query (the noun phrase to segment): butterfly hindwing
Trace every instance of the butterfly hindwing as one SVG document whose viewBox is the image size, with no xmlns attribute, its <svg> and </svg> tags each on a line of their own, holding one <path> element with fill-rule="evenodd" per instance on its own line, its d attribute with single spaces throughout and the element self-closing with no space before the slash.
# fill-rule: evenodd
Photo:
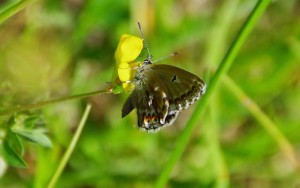
<svg viewBox="0 0 300 188">
<path fill-rule="evenodd" d="M 122 118 L 126 116 L 135 108 L 136 108 L 136 105 L 134 103 L 135 98 L 135 94 L 133 91 L 130 96 L 127 99 L 123 106 L 122 111 Z"/>
</svg>

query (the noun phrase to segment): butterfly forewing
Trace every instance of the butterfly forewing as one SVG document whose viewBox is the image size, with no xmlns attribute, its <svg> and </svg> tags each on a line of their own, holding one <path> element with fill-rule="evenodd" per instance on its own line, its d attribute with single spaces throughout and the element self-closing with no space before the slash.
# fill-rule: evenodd
<svg viewBox="0 0 300 188">
<path fill-rule="evenodd" d="M 205 93 L 206 87 L 205 83 L 201 79 L 195 75 L 182 69 L 173 66 L 167 65 L 152 65 L 152 69 L 156 74 L 159 79 L 164 81 L 165 89 L 166 90 L 169 102 L 178 110 L 185 109 L 186 108 L 197 100 Z"/>
</svg>

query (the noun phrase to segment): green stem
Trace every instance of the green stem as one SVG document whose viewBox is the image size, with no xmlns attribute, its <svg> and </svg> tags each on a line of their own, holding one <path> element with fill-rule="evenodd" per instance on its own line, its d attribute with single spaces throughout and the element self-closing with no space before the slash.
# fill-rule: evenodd
<svg viewBox="0 0 300 188">
<path fill-rule="evenodd" d="M 0 13 L 0 25 L 9 18 L 14 15 L 18 12 L 26 7 L 34 1 L 36 0 L 22 0 L 17 3 L 11 6 L 5 10 L 1 12 Z"/>
<path fill-rule="evenodd" d="M 46 101 L 38 102 L 40 103 L 31 104 L 24 106 L 18 107 L 0 112 L 0 116 L 13 114 L 14 113 L 24 111 L 31 110 L 43 107 L 43 106 L 60 102 L 76 99 L 84 98 L 92 96 L 99 94 L 107 94 L 112 92 L 109 90 L 98 90 L 100 91 L 96 91 L 88 93 L 78 94 L 79 95 L 68 96 L 60 98 L 50 100 Z"/>
<path fill-rule="evenodd" d="M 70 144 L 60 162 L 59 165 L 51 179 L 47 187 L 50 188 L 56 187 L 55 186 L 61 174 L 67 163 L 70 158 L 71 155 L 74 150 L 77 143 L 80 135 L 82 131 L 86 121 L 91 108 L 91 104 L 87 104 L 86 108 L 80 122 L 76 131 L 73 138 L 72 139 Z"/>
<path fill-rule="evenodd" d="M 223 82 L 226 86 L 237 98 L 253 115 L 262 126 L 271 136 L 278 144 L 281 149 L 286 156 L 293 164 L 294 165 L 299 167 L 299 163 L 296 156 L 296 153 L 292 145 L 281 132 L 277 127 L 269 118 L 259 107 L 253 100 L 249 97 L 227 76 L 225 76 L 223 80 Z"/>
<path fill-rule="evenodd" d="M 256 23 L 271 1 L 272 0 L 258 0 L 256 5 L 251 13 L 243 25 L 239 32 L 222 61 L 216 73 L 212 78 L 206 93 L 198 104 L 193 114 L 187 123 L 186 127 L 181 135 L 178 140 L 178 144 L 171 154 L 170 158 L 167 162 L 164 168 L 158 178 L 156 182 L 155 187 L 165 187 L 171 173 L 176 163 L 179 159 L 187 145 L 193 132 L 201 117 L 203 113 L 205 108 L 209 102 L 217 88 L 218 85 L 223 75 L 225 75 L 232 63 L 242 45 L 254 27 L 255 23 Z"/>
<path fill-rule="evenodd" d="M 218 110 L 219 99 L 219 95 L 215 95 L 213 99 L 214 103 L 209 104 L 208 109 L 209 118 L 204 118 L 208 121 L 206 122 L 205 122 L 203 127 L 205 131 L 203 129 L 203 137 L 205 137 L 206 142 L 206 146 L 207 144 L 209 150 L 209 154 L 211 162 L 210 162 L 214 168 L 215 178 L 215 183 L 214 187 L 219 188 L 225 188 L 229 187 L 229 176 L 228 171 L 223 155 L 221 148 L 220 142 L 219 127 L 218 119 L 219 115 Z"/>
<path fill-rule="evenodd" d="M 219 188 L 224 188 L 229 187 L 229 178 L 227 166 L 223 156 L 223 152 L 221 147 L 220 140 L 219 129 L 220 129 L 218 121 L 219 113 L 219 98 L 220 100 L 218 90 L 212 100 L 215 102 L 209 104 L 209 108 L 208 106 L 210 116 L 206 116 L 205 121 L 202 125 L 202 135 L 206 141 L 206 145 L 208 146 L 210 162 L 207 162 L 213 167 L 214 171 L 215 184 L 214 187 Z M 206 65 L 209 70 L 215 70 L 217 66 L 217 63 L 221 60 L 222 56 L 221 55 L 224 50 L 229 31 L 233 22 L 235 18 L 236 11 L 240 2 L 236 0 L 229 0 L 223 2 L 220 8 L 217 13 L 216 18 L 209 32 L 209 40 L 207 40 L 206 51 L 203 61 Z"/>
</svg>

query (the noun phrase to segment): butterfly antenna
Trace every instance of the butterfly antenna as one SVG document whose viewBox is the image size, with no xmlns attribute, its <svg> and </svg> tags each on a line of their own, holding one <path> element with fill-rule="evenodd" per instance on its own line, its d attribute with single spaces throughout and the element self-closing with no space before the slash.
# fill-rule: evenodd
<svg viewBox="0 0 300 188">
<path fill-rule="evenodd" d="M 163 57 L 161 57 L 161 58 L 154 61 L 151 63 L 155 63 L 163 60 L 171 57 L 179 54 L 179 52 L 175 52 L 167 56 Z"/>
<path fill-rule="evenodd" d="M 150 51 L 147 43 L 144 36 L 140 22 L 138 22 L 139 29 L 144 43 L 148 53 L 147 61 L 148 59 L 150 61 L 152 57 L 150 53 Z"/>
</svg>

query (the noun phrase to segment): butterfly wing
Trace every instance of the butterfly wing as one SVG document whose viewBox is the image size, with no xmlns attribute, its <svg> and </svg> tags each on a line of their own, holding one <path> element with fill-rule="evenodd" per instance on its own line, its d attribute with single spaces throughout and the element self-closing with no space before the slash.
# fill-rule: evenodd
<svg viewBox="0 0 300 188">
<path fill-rule="evenodd" d="M 134 108 L 137 108 L 138 126 L 139 128 L 148 132 L 154 132 L 158 131 L 160 127 L 173 124 L 176 119 L 179 112 L 178 110 L 174 110 L 170 111 L 169 110 L 170 105 L 165 92 L 161 90 L 157 90 L 157 86 L 161 84 L 159 81 L 146 85 L 142 87 L 136 86 L 132 93 L 128 98 L 125 103 L 122 110 L 122 117 L 124 117 L 130 113 Z"/>
<path fill-rule="evenodd" d="M 122 117 L 124 117 L 128 114 L 135 108 L 137 108 L 138 124 L 140 128 L 149 132 L 156 132 L 161 127 L 173 124 L 181 110 L 186 108 L 200 98 L 205 92 L 205 83 L 195 75 L 179 68 L 167 65 L 157 65 L 151 64 L 145 66 L 145 69 L 139 73 L 138 80 L 135 85 L 135 88 L 125 103 L 122 110 Z"/>
<path fill-rule="evenodd" d="M 160 79 L 164 81 L 164 87 L 169 101 L 171 110 L 173 109 L 180 110 L 188 108 L 192 104 L 196 101 L 205 93 L 206 89 L 206 85 L 203 80 L 202 80 L 197 76 L 191 73 L 180 68 L 168 65 L 160 64 L 153 64 L 152 69 L 157 75 Z"/>
</svg>

